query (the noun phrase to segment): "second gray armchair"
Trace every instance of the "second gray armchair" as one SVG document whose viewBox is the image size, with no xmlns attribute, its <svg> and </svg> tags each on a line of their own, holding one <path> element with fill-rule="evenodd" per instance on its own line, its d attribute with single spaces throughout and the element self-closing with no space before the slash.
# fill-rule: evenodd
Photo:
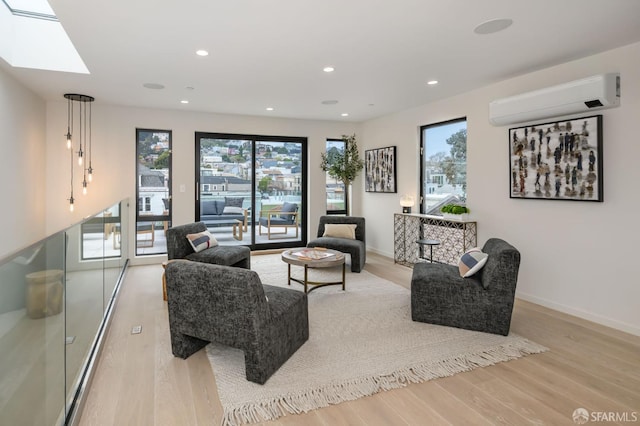
<svg viewBox="0 0 640 426">
<path fill-rule="evenodd" d="M 324 247 L 350 254 L 351 260 L 351 271 L 359 273 L 365 265 L 366 259 L 366 236 L 365 217 L 343 216 L 328 216 L 321 216 L 318 227 L 317 238 L 308 243 L 306 247 Z M 327 231 L 327 225 L 355 225 L 354 239 L 332 236 Z"/>
</svg>

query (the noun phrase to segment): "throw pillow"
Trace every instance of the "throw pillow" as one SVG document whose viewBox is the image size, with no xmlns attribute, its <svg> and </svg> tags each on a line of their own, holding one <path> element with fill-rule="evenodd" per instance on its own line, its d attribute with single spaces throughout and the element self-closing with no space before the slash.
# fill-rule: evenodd
<svg viewBox="0 0 640 426">
<path fill-rule="evenodd" d="M 326 237 L 330 237 L 350 239 L 355 239 L 355 230 L 357 226 L 356 224 L 325 224 L 325 230 L 323 236 Z"/>
<path fill-rule="evenodd" d="M 244 197 L 225 197 L 225 208 L 226 206 L 237 207 L 242 207 Z"/>
<path fill-rule="evenodd" d="M 466 252 L 460 257 L 459 264 L 459 270 L 461 277 L 469 277 L 480 271 L 487 261 L 488 257 L 488 254 L 484 253 L 478 248 L 472 248 Z"/>
<path fill-rule="evenodd" d="M 244 210 L 240 207 L 229 206 L 225 206 L 223 212 L 223 214 L 243 214 L 244 212 Z"/>
<path fill-rule="evenodd" d="M 186 237 L 193 249 L 196 253 L 211 247 L 214 247 L 218 245 L 217 241 L 213 235 L 208 231 L 203 231 L 203 232 L 192 234 L 188 234 Z"/>
</svg>

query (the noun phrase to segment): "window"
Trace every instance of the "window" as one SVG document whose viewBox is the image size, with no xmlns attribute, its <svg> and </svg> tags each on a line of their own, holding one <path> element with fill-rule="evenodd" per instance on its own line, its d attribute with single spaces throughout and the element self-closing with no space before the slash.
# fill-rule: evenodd
<svg viewBox="0 0 640 426">
<path fill-rule="evenodd" d="M 421 128 L 420 152 L 421 160 L 420 178 L 421 182 L 421 199 L 420 212 L 424 214 L 441 215 L 440 209 L 444 204 L 455 203 L 465 204 L 467 195 L 466 170 L 467 148 L 467 130 L 466 117 L 454 120 L 423 126 Z"/>
<path fill-rule="evenodd" d="M 327 214 L 346 214 L 346 189 L 344 183 L 329 176 L 328 171 L 326 174 L 326 208 Z M 344 153 L 345 141 L 341 139 L 327 139 L 326 144 L 326 151 L 329 162 L 335 154 Z"/>
<path fill-rule="evenodd" d="M 168 228 L 171 218 L 171 131 L 161 130 L 136 129 L 137 184 L 136 191 L 138 203 L 136 214 L 136 255 L 157 254 L 166 253 L 166 240 L 164 231 Z"/>
</svg>

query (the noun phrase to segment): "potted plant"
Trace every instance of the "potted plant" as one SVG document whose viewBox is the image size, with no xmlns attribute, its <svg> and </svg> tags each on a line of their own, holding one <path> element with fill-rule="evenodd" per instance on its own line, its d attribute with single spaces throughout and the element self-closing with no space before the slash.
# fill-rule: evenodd
<svg viewBox="0 0 640 426">
<path fill-rule="evenodd" d="M 356 134 L 351 135 L 343 135 L 342 139 L 345 143 L 344 151 L 336 154 L 329 157 L 326 153 L 322 153 L 321 169 L 329 174 L 329 176 L 340 181 L 344 184 L 346 193 L 345 198 L 346 216 L 350 215 L 351 209 L 350 185 L 357 176 L 364 166 L 364 161 L 360 158 L 356 140 Z"/>
<path fill-rule="evenodd" d="M 442 206 L 440 210 L 442 212 L 445 219 L 462 220 L 467 220 L 470 209 L 466 206 L 454 204 L 447 204 Z"/>
</svg>

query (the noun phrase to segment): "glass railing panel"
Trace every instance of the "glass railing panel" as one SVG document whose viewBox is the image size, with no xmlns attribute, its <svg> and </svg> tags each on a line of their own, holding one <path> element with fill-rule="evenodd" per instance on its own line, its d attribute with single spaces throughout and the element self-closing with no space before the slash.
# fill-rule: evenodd
<svg viewBox="0 0 640 426">
<path fill-rule="evenodd" d="M 127 229 L 128 201 L 124 200 L 91 218 L 47 238 L 0 261 L 0 424 L 58 425 L 69 421 L 77 405 L 77 399 L 95 348 L 128 258 Z"/>
<path fill-rule="evenodd" d="M 58 233 L 4 260 L 0 265 L 0 419 L 8 424 L 28 424 L 49 425 L 58 424 L 64 417 L 65 408 L 64 309 L 64 265 L 65 233 Z"/>
<path fill-rule="evenodd" d="M 126 237 L 123 242 L 121 230 L 123 227 L 122 218 L 126 216 L 126 203 L 117 203 L 106 210 L 102 215 L 104 222 L 103 244 L 104 254 L 104 291 L 103 298 L 105 302 L 103 308 L 104 312 L 108 307 L 108 303 L 112 296 L 114 290 L 119 279 L 121 270 L 123 266 L 124 252 L 126 255 Z"/>
<path fill-rule="evenodd" d="M 67 247 L 66 268 L 66 334 L 65 338 L 66 360 L 66 378 L 67 396 L 71 401 L 77 387 L 104 314 L 104 285 L 103 281 L 104 253 L 104 218 L 100 216 L 90 219 L 67 230 L 68 243 Z M 87 247 L 87 238 L 94 238 L 97 244 L 88 251 Z M 92 255 L 83 257 L 89 251 Z"/>
</svg>

